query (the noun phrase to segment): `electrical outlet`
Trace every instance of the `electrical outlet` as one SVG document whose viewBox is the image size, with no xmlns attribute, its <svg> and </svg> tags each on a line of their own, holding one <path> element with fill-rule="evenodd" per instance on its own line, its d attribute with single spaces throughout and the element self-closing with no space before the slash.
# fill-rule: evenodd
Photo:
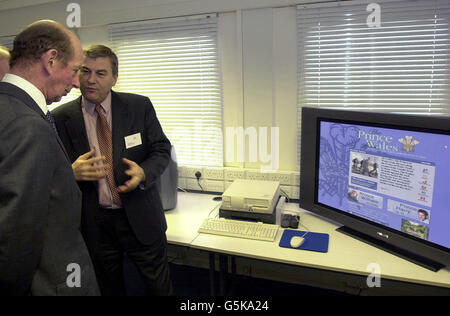
<svg viewBox="0 0 450 316">
<path fill-rule="evenodd" d="M 283 192 L 285 193 L 281 195 L 283 195 L 286 194 L 290 200 L 292 197 L 291 188 L 293 187 L 286 185 L 280 185 L 281 190 L 285 191 Z"/>
<path fill-rule="evenodd" d="M 292 185 L 299 186 L 300 184 L 300 176 L 299 172 L 294 172 L 296 173 L 292 173 Z"/>
<path fill-rule="evenodd" d="M 206 179 L 219 180 L 223 180 L 224 178 L 224 172 L 223 168 L 205 168 L 207 167 L 203 168 L 203 177 Z"/>
<path fill-rule="evenodd" d="M 223 193 L 224 191 L 224 181 L 214 180 L 205 180 L 204 185 L 204 190 L 210 192 L 219 192 Z M 203 184 L 202 185 L 203 187 Z"/>
<path fill-rule="evenodd" d="M 181 177 L 186 177 L 185 171 L 185 167 L 184 166 L 180 166 L 179 164 L 178 169 L 178 176 Z"/>
<path fill-rule="evenodd" d="M 187 188 L 186 185 L 186 178 L 183 178 L 179 177 L 178 182 L 178 187 L 180 188 L 185 189 Z"/>
<path fill-rule="evenodd" d="M 196 172 L 200 172 L 203 175 L 203 168 L 199 167 L 185 167 L 184 169 L 185 177 L 189 178 L 193 178 L 196 179 L 196 175 L 195 174 Z M 203 176 L 201 177 L 203 178 Z"/>
<path fill-rule="evenodd" d="M 232 168 L 225 168 L 224 173 L 224 179 L 230 181 L 237 179 L 245 179 L 245 171 L 244 169 Z"/>
<path fill-rule="evenodd" d="M 291 198 L 294 199 L 299 199 L 299 194 L 300 194 L 299 190 L 299 186 L 292 186 L 291 189 L 291 196 L 292 194 Z"/>
<path fill-rule="evenodd" d="M 268 174 L 266 173 L 261 173 L 260 171 L 252 170 L 247 170 L 246 173 L 246 179 L 251 180 L 268 180 Z"/>
<path fill-rule="evenodd" d="M 224 181 L 224 191 L 228 189 L 228 187 L 234 182 L 232 181 Z"/>
<path fill-rule="evenodd" d="M 289 172 L 274 172 L 272 173 L 267 173 L 268 177 L 268 180 L 281 182 L 279 183 L 282 185 L 291 185 L 292 181 L 291 180 L 291 173 Z"/>
<path fill-rule="evenodd" d="M 186 181 L 186 187 L 189 191 L 190 190 L 202 191 L 202 187 L 203 188 L 203 192 L 204 191 L 206 191 L 205 186 L 205 180 L 200 179 L 198 182 L 197 179 L 187 178 Z M 199 184 L 200 182 L 200 186 Z"/>
</svg>

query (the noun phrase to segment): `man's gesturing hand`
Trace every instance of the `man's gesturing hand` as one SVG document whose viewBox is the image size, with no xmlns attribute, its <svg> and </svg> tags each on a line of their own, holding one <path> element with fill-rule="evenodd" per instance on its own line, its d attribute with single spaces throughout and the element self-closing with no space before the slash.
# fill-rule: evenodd
<svg viewBox="0 0 450 316">
<path fill-rule="evenodd" d="M 73 172 L 76 180 L 79 181 L 96 181 L 105 177 L 106 177 L 106 171 L 109 166 L 108 164 L 104 164 L 105 158 L 104 156 L 100 157 L 90 158 L 94 153 L 94 150 L 92 150 L 78 157 L 77 159 L 72 165 Z"/>
<path fill-rule="evenodd" d="M 125 175 L 126 174 L 131 177 L 131 178 L 122 185 L 117 188 L 119 192 L 124 193 L 132 191 L 143 181 L 146 179 L 144 171 L 138 164 L 133 161 L 127 159 L 122 157 L 122 161 L 128 165 L 129 167 L 130 168 L 125 171 Z"/>
</svg>

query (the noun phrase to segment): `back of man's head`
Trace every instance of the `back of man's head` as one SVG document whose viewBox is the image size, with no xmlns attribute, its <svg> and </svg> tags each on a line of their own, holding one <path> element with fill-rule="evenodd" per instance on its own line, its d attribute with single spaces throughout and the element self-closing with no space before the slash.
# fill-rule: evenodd
<svg viewBox="0 0 450 316">
<path fill-rule="evenodd" d="M 49 20 L 41 20 L 31 24 L 15 37 L 9 65 L 12 68 L 19 64 L 24 65 L 38 61 L 44 53 L 51 49 L 56 49 L 58 53 L 57 59 L 58 59 L 65 63 L 73 57 L 74 53 L 69 31 L 57 22 Z"/>
</svg>

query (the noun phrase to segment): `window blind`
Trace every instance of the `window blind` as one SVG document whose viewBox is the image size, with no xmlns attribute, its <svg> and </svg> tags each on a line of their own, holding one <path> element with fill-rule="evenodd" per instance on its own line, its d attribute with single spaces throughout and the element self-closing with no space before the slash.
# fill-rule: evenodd
<svg viewBox="0 0 450 316">
<path fill-rule="evenodd" d="M 372 12 L 367 10 L 368 1 L 357 4 L 353 1 L 311 5 L 297 5 L 298 45 L 298 120 L 300 134 L 301 114 L 301 107 L 306 106 L 367 111 L 393 112 L 417 114 L 442 115 L 450 115 L 449 94 L 450 89 L 449 82 L 450 40 L 449 31 L 450 2 L 445 0 L 405 0 L 401 1 L 378 1 L 380 8 L 380 27 L 368 27 L 367 18 Z"/>
<path fill-rule="evenodd" d="M 179 164 L 186 165 L 223 166 L 222 108 L 221 85 L 218 57 L 217 38 L 217 17 L 209 15 L 129 23 L 111 25 L 109 29 L 112 46 L 119 58 L 119 78 L 115 90 L 146 95 L 151 99 L 165 133 L 175 147 Z"/>
<path fill-rule="evenodd" d="M 13 48 L 13 44 L 15 36 L 0 36 L 0 45 L 4 46 L 11 50 Z"/>
<path fill-rule="evenodd" d="M 56 102 L 51 103 L 53 104 L 48 105 L 48 109 L 51 111 L 55 109 L 57 107 L 61 105 L 76 99 L 80 96 L 81 96 L 81 93 L 79 89 L 77 88 L 72 88 L 70 92 L 65 96 L 62 97 L 60 101 Z"/>
<path fill-rule="evenodd" d="M 366 20 L 370 12 L 366 11 L 367 3 L 356 5 L 334 4 L 298 7 L 299 61 L 299 100 L 301 106 L 317 106 L 331 108 L 346 108 L 356 110 L 362 110 L 446 115 L 450 114 L 448 100 L 450 47 L 449 28 L 450 2 L 429 0 L 409 1 L 380 2 L 381 27 L 369 27 Z"/>
</svg>

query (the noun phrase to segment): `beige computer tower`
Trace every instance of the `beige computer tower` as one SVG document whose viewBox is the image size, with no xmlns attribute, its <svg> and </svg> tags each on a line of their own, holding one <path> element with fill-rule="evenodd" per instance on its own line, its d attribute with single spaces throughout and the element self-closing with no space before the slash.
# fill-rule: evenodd
<svg viewBox="0 0 450 316">
<path fill-rule="evenodd" d="M 280 193 L 280 185 L 278 181 L 249 180 L 238 179 L 234 181 L 222 195 L 222 205 L 220 209 L 234 211 L 267 214 L 272 214 L 278 200 Z"/>
</svg>

